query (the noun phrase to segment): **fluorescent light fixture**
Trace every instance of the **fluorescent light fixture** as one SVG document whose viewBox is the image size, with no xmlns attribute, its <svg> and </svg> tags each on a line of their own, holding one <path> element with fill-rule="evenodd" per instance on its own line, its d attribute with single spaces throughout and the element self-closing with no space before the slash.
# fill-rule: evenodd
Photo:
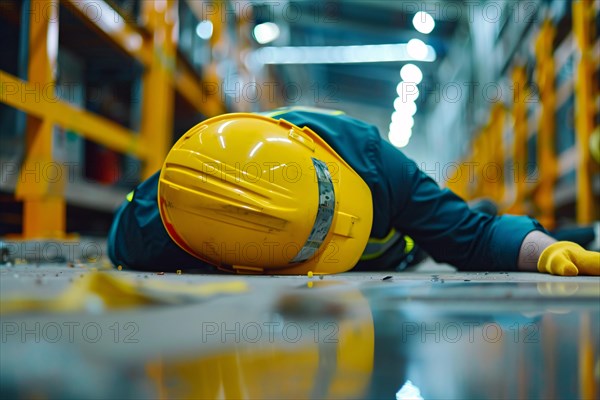
<svg viewBox="0 0 600 400">
<path fill-rule="evenodd" d="M 412 117 L 408 117 L 399 121 L 392 121 L 389 126 L 389 130 L 397 132 L 410 133 L 412 129 L 412 127 L 414 123 Z"/>
<path fill-rule="evenodd" d="M 398 126 L 403 125 L 401 126 L 405 126 L 411 129 L 414 125 L 414 119 L 411 115 L 398 113 L 399 112 L 393 112 L 391 118 L 391 125 Z M 390 125 L 390 129 L 391 131 L 391 127 Z"/>
<path fill-rule="evenodd" d="M 394 100 L 394 108 L 396 112 L 402 115 L 408 115 L 412 116 L 416 113 L 417 109 L 417 104 L 413 101 L 408 101 L 399 97 Z"/>
<path fill-rule="evenodd" d="M 409 142 L 412 133 L 411 130 L 391 130 L 388 134 L 388 138 L 391 144 L 396 147 L 399 148 L 405 147 Z"/>
<path fill-rule="evenodd" d="M 403 80 L 407 82 L 412 82 L 410 83 L 418 84 L 422 81 L 423 75 L 421 70 L 418 66 L 409 63 L 403 66 L 400 71 L 400 75 Z"/>
<path fill-rule="evenodd" d="M 255 26 L 253 31 L 253 35 L 256 41 L 260 44 L 265 44 L 273 41 L 278 38 L 280 34 L 280 30 L 277 24 L 270 22 L 265 22 Z"/>
<path fill-rule="evenodd" d="M 196 28 L 196 32 L 197 36 L 204 40 L 207 40 L 211 38 L 213 34 L 213 25 L 211 21 L 207 20 L 204 20 L 199 22 Z"/>
<path fill-rule="evenodd" d="M 417 39 L 412 39 L 410 43 L 370 45 L 335 46 L 292 46 L 278 47 L 270 46 L 261 48 L 252 52 L 250 56 L 250 62 L 260 64 L 335 64 L 358 63 L 416 61 L 432 62 L 436 60 L 436 53 L 433 47 L 429 46 Z"/>
<path fill-rule="evenodd" d="M 399 97 L 402 101 L 409 102 L 415 102 L 419 96 L 419 90 L 416 84 L 411 82 L 407 82 L 401 81 L 397 86 L 396 90 Z"/>
<path fill-rule="evenodd" d="M 392 123 L 398 123 L 402 121 L 405 118 L 409 116 L 408 114 L 404 114 L 394 111 L 391 116 L 391 119 Z M 411 115 L 410 117 L 412 117 Z"/>
<path fill-rule="evenodd" d="M 435 26 L 435 22 L 432 16 L 428 13 L 423 11 L 418 11 L 414 16 L 412 21 L 415 28 L 418 31 L 425 34 L 429 34 L 433 30 Z"/>
<path fill-rule="evenodd" d="M 398 114 L 394 113 L 392 116 L 392 121 L 389 126 L 388 138 L 391 144 L 398 148 L 405 147 L 409 142 L 410 138 L 412 134 L 412 128 L 414 121 L 411 116 L 404 116 L 398 117 Z"/>
<path fill-rule="evenodd" d="M 413 38 L 408 42 L 406 46 L 406 50 L 410 58 L 414 60 L 418 60 L 425 61 L 429 56 L 430 48 L 431 46 L 426 45 L 422 40 Z"/>
</svg>

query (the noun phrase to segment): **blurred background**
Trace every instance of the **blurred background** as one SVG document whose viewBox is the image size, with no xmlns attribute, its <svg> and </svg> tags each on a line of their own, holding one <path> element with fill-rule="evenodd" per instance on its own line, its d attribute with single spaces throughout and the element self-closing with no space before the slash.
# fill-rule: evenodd
<svg viewBox="0 0 600 400">
<path fill-rule="evenodd" d="M 599 2 L 558 0 L 494 1 L 339 1 L 65 0 L 0 0 L 0 234 L 14 238 L 61 238 L 70 234 L 106 235 L 114 211 L 134 186 L 160 168 L 169 147 L 188 129 L 205 118 L 228 112 L 252 112 L 287 106 L 335 109 L 378 126 L 383 138 L 402 150 L 443 186 L 448 186 L 466 199 L 486 197 L 498 203 L 500 211 L 533 215 L 549 228 L 576 223 L 587 224 L 599 219 L 600 176 L 599 89 Z"/>
<path fill-rule="evenodd" d="M 598 277 L 559 277 L 527 273 L 448 272 L 448 266 L 400 273 L 351 273 L 333 276 L 250 277 L 121 271 L 106 260 L 104 242 L 115 211 L 135 186 L 160 168 L 171 145 L 191 127 L 207 118 L 228 112 L 257 112 L 282 107 L 303 107 L 339 110 L 377 126 L 382 137 L 414 159 L 426 173 L 467 200 L 488 198 L 501 212 L 534 215 L 549 229 L 600 224 L 599 0 L 311 0 L 0 0 L 0 398 L 378 398 L 416 399 L 429 398 L 600 398 L 600 305 Z M 277 326 L 275 343 L 265 329 L 258 344 L 251 328 Z M 289 324 L 305 333 L 299 342 L 284 335 Z"/>
</svg>

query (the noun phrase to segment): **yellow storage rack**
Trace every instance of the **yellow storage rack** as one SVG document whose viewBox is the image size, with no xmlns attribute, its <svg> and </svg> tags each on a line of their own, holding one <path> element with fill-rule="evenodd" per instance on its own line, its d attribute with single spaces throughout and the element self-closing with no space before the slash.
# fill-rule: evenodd
<svg viewBox="0 0 600 400">
<path fill-rule="evenodd" d="M 555 82 L 555 65 L 553 53 L 553 43 L 556 33 L 556 29 L 550 21 L 546 20 L 542 25 L 535 46 L 537 60 L 536 73 L 541 105 L 538 128 L 537 141 L 537 149 L 539 176 L 539 182 L 532 194 L 534 203 L 537 207 L 538 211 L 537 217 L 543 225 L 552 229 L 555 225 L 554 188 L 558 171 L 557 161 L 555 151 L 555 140 L 556 128 L 555 117 L 556 105 Z"/>
<path fill-rule="evenodd" d="M 594 219 L 598 218 L 598 205 L 594 201 L 592 182 L 593 176 L 597 174 L 598 165 L 592 164 L 589 145 L 591 136 L 594 129 L 594 101 L 598 94 L 598 82 L 595 82 L 594 72 L 599 66 L 598 54 L 594 53 L 593 47 L 596 36 L 595 27 L 596 18 L 598 18 L 598 3 L 591 0 L 573 2 L 573 29 L 579 51 L 575 87 L 575 95 L 576 103 L 575 114 L 578 156 L 577 171 L 577 222 L 582 223 L 589 223 Z"/>
<path fill-rule="evenodd" d="M 216 92 L 206 93 L 206 80 L 216 83 L 216 76 L 210 73 L 201 80 L 178 55 L 176 48 L 176 37 L 173 33 L 177 23 L 177 0 L 141 1 L 140 24 L 133 23 L 121 13 L 117 6 L 108 1 L 94 0 L 94 7 L 99 7 L 110 20 L 103 19 L 99 14 L 89 12 L 90 1 L 78 0 L 33 0 L 27 3 L 30 8 L 28 81 L 24 80 L 0 70 L 0 102 L 27 113 L 26 136 L 26 153 L 15 191 L 16 197 L 23 201 L 23 239 L 60 238 L 65 236 L 66 206 L 64 173 L 60 174 L 63 179 L 41 180 L 31 173 L 42 166 L 55 163 L 52 152 L 52 127 L 56 125 L 72 130 L 88 139 L 118 152 L 131 155 L 143 161 L 143 178 L 159 169 L 171 143 L 174 95 L 176 91 L 203 114 L 209 116 L 225 112 L 225 106 Z M 144 69 L 142 80 L 145 94 L 142 100 L 139 132 L 132 131 L 106 118 L 42 93 L 53 87 L 58 48 L 58 7 L 67 7 L 105 38 L 141 64 Z M 210 43 L 216 43 L 219 39 L 221 19 L 218 13 L 212 13 L 215 34 Z M 219 7 L 221 3 L 217 2 L 212 6 Z"/>
<path fill-rule="evenodd" d="M 572 82 L 575 100 L 574 111 L 575 145 L 558 155 L 556 146 L 557 136 L 565 133 L 557 130 L 557 97 L 563 102 L 568 93 L 556 93 L 565 89 L 556 85 L 556 56 L 553 48 L 556 35 L 556 27 L 550 18 L 541 18 L 535 31 L 535 69 L 532 75 L 537 91 L 538 110 L 529 116 L 525 102 L 533 97 L 531 84 L 527 78 L 527 65 L 518 57 L 507 61 L 513 97 L 504 104 L 495 104 L 491 106 L 488 122 L 474 136 L 469 154 L 459 164 L 464 171 L 475 165 L 475 178 L 471 181 L 448 181 L 446 185 L 467 199 L 487 197 L 497 202 L 502 212 L 532 214 L 551 230 L 557 222 L 557 197 L 575 204 L 574 219 L 581 224 L 589 223 L 600 218 L 600 208 L 597 200 L 600 192 L 600 167 L 591 157 L 590 139 L 594 131 L 598 131 L 598 104 L 599 92 L 596 74 L 600 64 L 598 52 L 600 47 L 596 23 L 600 11 L 597 3 L 590 0 L 574 0 L 571 6 L 571 24 L 573 28 L 566 41 L 574 41 L 575 75 L 566 82 Z M 528 160 L 527 148 L 532 129 L 536 132 L 536 160 Z M 499 188 L 498 181 L 490 177 L 490 164 L 503 171 L 506 178 Z M 574 172 L 576 176 L 576 184 L 572 187 L 568 185 L 557 186 L 558 180 Z M 535 162 L 535 175 L 528 171 L 526 166 Z M 498 132 L 508 128 L 507 135 L 499 140 Z"/>
</svg>

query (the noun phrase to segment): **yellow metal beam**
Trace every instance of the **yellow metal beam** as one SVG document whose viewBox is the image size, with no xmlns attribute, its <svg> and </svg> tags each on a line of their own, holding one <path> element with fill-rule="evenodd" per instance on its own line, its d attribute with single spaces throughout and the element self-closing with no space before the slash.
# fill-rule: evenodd
<svg viewBox="0 0 600 400">
<path fill-rule="evenodd" d="M 65 216 L 66 204 L 64 199 L 65 177 L 60 165 L 54 163 L 52 141 L 53 125 L 49 119 L 28 115 L 26 129 L 26 151 L 15 193 L 17 198 L 23 200 L 23 235 L 25 239 L 61 237 L 65 236 Z M 56 68 L 58 45 L 58 7 L 57 0 L 41 0 L 30 3 L 30 7 L 40 7 L 45 11 L 35 14 L 37 18 L 31 18 L 30 31 L 28 80 L 31 84 L 43 87 L 54 84 L 54 72 Z M 48 165 L 53 166 L 52 172 L 47 169 Z M 33 15 L 34 9 L 28 14 Z"/>
<path fill-rule="evenodd" d="M 178 59 L 176 69 L 173 79 L 176 90 L 191 104 L 200 112 L 207 116 L 215 116 L 225 112 L 225 108 L 223 103 L 219 97 L 220 91 L 217 83 L 208 81 L 200 82 L 183 62 Z"/>
<path fill-rule="evenodd" d="M 472 194 L 474 198 L 486 197 L 486 191 L 488 190 L 486 178 L 483 178 L 487 171 L 485 169 L 489 159 L 489 148 L 487 138 L 488 140 L 489 123 L 482 128 L 474 144 L 474 151 L 476 167 L 476 174 L 475 182 Z"/>
<path fill-rule="evenodd" d="M 458 165 L 457 171 L 446 177 L 446 187 L 463 199 L 468 200 L 470 193 L 470 187 L 469 185 L 472 173 L 468 166 L 472 165 L 467 161 L 461 161 Z"/>
<path fill-rule="evenodd" d="M 97 29 L 100 33 L 105 35 L 122 50 L 139 61 L 145 67 L 150 67 L 155 60 L 152 58 L 158 55 L 156 45 L 153 49 L 152 41 L 139 28 L 123 17 L 107 3 L 101 0 L 86 1 L 78 0 L 62 0 L 66 6 L 73 10 L 80 18 Z M 198 111 L 208 116 L 213 116 L 224 112 L 224 107 L 217 94 L 216 83 L 205 82 L 201 83 L 180 58 L 177 54 L 175 56 L 177 60 L 175 69 L 172 59 L 158 56 L 158 61 L 164 63 L 163 67 L 167 69 L 173 85 Z M 157 12 L 169 20 L 175 11 L 163 12 L 162 7 L 151 1 L 147 1 L 145 6 L 146 10 L 143 14 L 144 23 L 155 39 L 161 41 L 164 30 L 164 21 L 160 21 L 152 15 Z M 214 5 L 215 9 L 208 8 L 216 24 L 220 20 L 217 11 L 218 7 Z M 169 21 L 172 27 L 174 27 L 173 21 Z M 171 37 L 164 40 L 172 41 Z M 162 33 L 156 35 L 157 30 Z"/>
<path fill-rule="evenodd" d="M 139 139 L 136 133 L 117 124 L 105 118 L 58 99 L 55 93 L 55 86 L 53 82 L 43 85 L 38 82 L 26 82 L 0 70 L 0 102 L 7 104 L 39 119 L 47 120 L 63 127 L 77 132 L 86 138 L 116 151 L 131 154 L 142 159 L 148 157 L 148 149 Z"/>
<path fill-rule="evenodd" d="M 499 203 L 503 202 L 504 194 L 504 146 L 502 137 L 506 115 L 506 108 L 500 103 L 496 103 L 492 106 L 488 122 L 481 130 L 472 143 L 472 161 L 462 164 L 464 176 L 469 180 L 473 179 L 469 193 L 468 198 L 479 198 L 484 197 L 489 198 Z"/>
<path fill-rule="evenodd" d="M 483 127 L 476 135 L 473 140 L 472 145 L 472 160 L 474 164 L 474 178 L 472 183 L 470 186 L 470 198 L 476 198 L 481 196 L 483 191 L 482 189 L 483 183 L 481 178 L 483 174 L 482 173 L 483 168 L 482 165 L 484 162 L 484 151 L 483 140 L 486 128 L 487 127 Z"/>
<path fill-rule="evenodd" d="M 518 214 L 522 214 L 526 211 L 524 203 L 525 202 L 527 169 L 526 170 L 527 156 L 527 112 L 526 101 L 529 90 L 527 87 L 525 68 L 522 66 L 518 66 L 513 69 L 512 77 L 514 90 L 513 107 L 512 111 L 514 126 L 513 149 L 513 165 L 514 201 L 512 205 L 507 209 L 507 212 Z"/>
<path fill-rule="evenodd" d="M 573 1 L 573 26 L 577 44 L 579 59 L 577 65 L 575 88 L 575 119 L 578 154 L 577 179 L 577 193 L 576 214 L 578 223 L 591 223 L 598 215 L 598 207 L 594 202 L 593 197 L 592 178 L 590 157 L 589 140 L 594 128 L 594 90 L 597 94 L 597 81 L 594 85 L 594 57 L 592 44 L 595 19 L 595 14 L 593 2 L 589 0 Z"/>
<path fill-rule="evenodd" d="M 538 210 L 537 218 L 548 229 L 554 228 L 555 222 L 554 189 L 558 171 L 555 144 L 556 125 L 555 120 L 556 105 L 555 66 L 553 52 L 553 43 L 556 31 L 550 20 L 546 20 L 543 24 L 535 44 L 537 85 L 539 89 L 541 105 L 541 111 L 538 128 L 537 141 L 537 167 L 539 171 L 539 181 L 534 193 L 533 198 Z"/>
<path fill-rule="evenodd" d="M 143 178 L 148 177 L 161 168 L 172 141 L 174 93 L 171 78 L 174 74 L 176 62 L 176 45 L 173 39 L 173 31 L 176 27 L 174 18 L 169 16 L 175 15 L 176 3 L 172 0 L 167 0 L 158 7 L 156 2 L 142 2 L 142 11 L 144 18 L 153 33 L 152 46 L 152 57 L 143 77 L 143 94 L 141 132 L 143 139 L 148 146 L 148 154 L 143 172 Z"/>
<path fill-rule="evenodd" d="M 490 160 L 492 164 L 488 164 L 487 171 L 493 171 L 491 177 L 489 172 L 486 172 L 490 185 L 490 197 L 500 204 L 504 201 L 505 189 L 505 159 L 503 139 L 504 124 L 506 117 L 506 108 L 500 103 L 495 103 L 492 109 L 490 120 L 489 136 L 488 140 L 490 152 Z"/>
<path fill-rule="evenodd" d="M 176 50 L 176 0 L 142 2 L 142 30 L 122 16 L 104 0 L 37 0 L 31 2 L 30 15 L 35 15 L 30 25 L 30 51 L 29 80 L 25 81 L 0 70 L 0 101 L 28 114 L 27 124 L 26 153 L 15 195 L 24 201 L 24 238 L 65 236 L 65 167 L 53 159 L 53 126 L 58 125 L 77 132 L 86 138 L 116 151 L 133 155 L 145 161 L 144 178 L 161 167 L 172 140 L 174 89 L 178 90 L 196 109 L 209 117 L 226 111 L 220 98 L 217 83 L 201 82 L 178 57 Z M 59 1 L 145 67 L 143 79 L 144 92 L 140 135 L 107 119 L 58 99 L 53 73 L 55 72 L 58 47 L 58 19 Z M 215 26 L 215 34 L 211 43 L 215 46 L 221 34 L 219 11 L 210 16 Z M 59 169 L 60 179 L 44 177 L 49 168 Z M 223 6 L 219 1 L 213 3 L 217 12 Z M 214 76 L 213 71 L 207 71 L 207 75 Z"/>
</svg>

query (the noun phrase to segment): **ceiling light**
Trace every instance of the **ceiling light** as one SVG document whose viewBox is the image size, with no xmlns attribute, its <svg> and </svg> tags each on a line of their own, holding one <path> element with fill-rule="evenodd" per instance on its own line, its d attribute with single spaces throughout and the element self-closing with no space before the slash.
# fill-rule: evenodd
<svg viewBox="0 0 600 400">
<path fill-rule="evenodd" d="M 403 121 L 397 122 L 392 121 L 389 126 L 389 131 L 397 132 L 401 132 L 404 134 L 410 134 L 412 130 L 412 124 L 413 126 L 412 117 L 409 118 L 411 118 L 410 122 L 408 119 Z"/>
<path fill-rule="evenodd" d="M 425 60 L 428 55 L 428 46 L 424 42 L 419 39 L 412 38 L 407 44 L 406 50 L 407 50 L 409 56 L 416 60 Z"/>
<path fill-rule="evenodd" d="M 408 101 L 404 99 L 404 100 L 399 97 L 394 100 L 394 108 L 399 114 L 404 115 L 408 115 L 412 116 L 416 113 L 417 109 L 417 104 L 413 101 Z"/>
<path fill-rule="evenodd" d="M 388 134 L 388 138 L 391 144 L 398 148 L 400 148 L 404 147 L 409 143 L 411 135 L 411 131 L 401 131 L 391 130 Z"/>
<path fill-rule="evenodd" d="M 269 46 L 260 48 L 252 52 L 248 61 L 251 64 L 335 64 L 358 63 L 414 61 L 432 62 L 436 60 L 436 53 L 433 47 L 429 46 L 416 38 L 417 42 L 390 44 L 368 45 L 336 46 Z M 419 58 L 413 56 L 418 54 Z"/>
<path fill-rule="evenodd" d="M 419 67 L 413 64 L 407 64 L 402 67 L 400 71 L 400 75 L 403 80 L 407 82 L 412 82 L 410 83 L 418 84 L 422 81 L 423 75 Z"/>
<path fill-rule="evenodd" d="M 407 82 L 401 81 L 397 86 L 396 90 L 399 97 L 402 101 L 409 102 L 415 102 L 419 95 L 419 90 L 416 84 L 411 82 Z"/>
<path fill-rule="evenodd" d="M 435 26 L 435 22 L 432 16 L 428 13 L 423 11 L 418 11 L 414 16 L 412 21 L 415 28 L 418 31 L 425 34 L 429 34 L 433 30 Z"/>
<path fill-rule="evenodd" d="M 280 33 L 280 29 L 279 29 L 278 25 L 272 22 L 267 22 L 256 25 L 254 28 L 253 34 L 256 41 L 260 44 L 265 44 L 271 42 L 275 40 L 279 37 Z"/>
<path fill-rule="evenodd" d="M 397 125 L 403 125 L 408 127 L 411 128 L 414 126 L 414 119 L 411 115 L 407 114 L 403 114 L 397 111 L 393 112 L 391 118 L 392 124 Z"/>
<path fill-rule="evenodd" d="M 204 20 L 199 22 L 196 28 L 196 32 L 197 36 L 204 40 L 207 40 L 211 38 L 213 34 L 213 25 L 211 21 L 207 20 Z"/>
</svg>

